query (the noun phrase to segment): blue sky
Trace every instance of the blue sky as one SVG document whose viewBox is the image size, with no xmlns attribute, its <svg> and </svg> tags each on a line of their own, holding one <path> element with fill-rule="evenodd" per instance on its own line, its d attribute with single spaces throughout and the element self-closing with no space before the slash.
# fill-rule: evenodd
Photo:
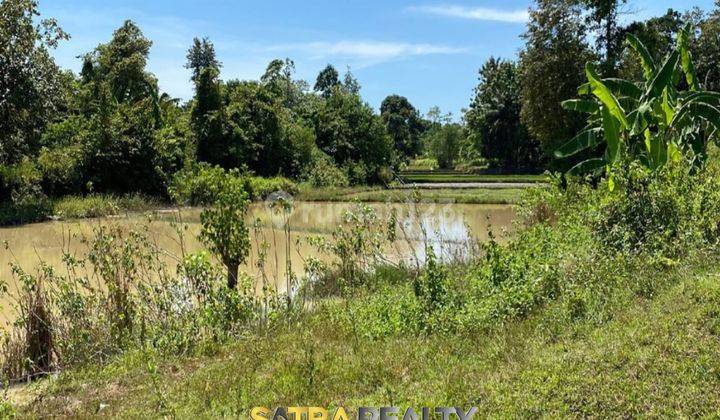
<svg viewBox="0 0 720 420">
<path fill-rule="evenodd" d="M 187 99 L 193 95 L 188 72 L 183 66 L 187 49 L 194 36 L 208 36 L 215 44 L 219 58 L 223 63 L 221 78 L 258 79 L 270 59 L 289 57 L 296 62 L 297 77 L 311 81 L 327 63 L 333 63 L 342 73 L 348 65 L 361 83 L 363 97 L 376 108 L 387 94 L 402 94 L 424 113 L 433 105 L 457 115 L 470 101 L 480 65 L 491 55 L 514 59 L 523 43 L 520 37 L 524 30 L 530 0 L 479 1 L 389 0 L 338 1 L 324 0 L 248 0 L 244 1 L 214 0 L 197 1 L 185 0 L 40 0 L 40 8 L 43 15 L 57 18 L 60 24 L 72 37 L 54 52 L 57 62 L 63 67 L 78 71 L 80 67 L 78 56 L 109 40 L 113 31 L 126 19 L 135 20 L 154 43 L 150 54 L 149 69 L 158 77 L 161 89 L 176 97 Z M 633 20 L 661 14 L 670 7 L 683 11 L 695 5 L 709 11 L 714 0 L 698 0 L 691 3 L 675 0 L 630 0 L 624 20 Z"/>
</svg>

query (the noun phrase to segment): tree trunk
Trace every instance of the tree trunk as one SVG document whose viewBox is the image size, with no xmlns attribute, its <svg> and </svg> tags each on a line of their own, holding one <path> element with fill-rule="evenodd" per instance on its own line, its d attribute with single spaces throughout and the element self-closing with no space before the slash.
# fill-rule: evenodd
<svg viewBox="0 0 720 420">
<path fill-rule="evenodd" d="M 227 269 L 228 273 L 227 280 L 227 287 L 230 289 L 235 289 L 237 285 L 238 273 L 238 264 L 228 263 L 230 264 L 226 264 Z"/>
</svg>

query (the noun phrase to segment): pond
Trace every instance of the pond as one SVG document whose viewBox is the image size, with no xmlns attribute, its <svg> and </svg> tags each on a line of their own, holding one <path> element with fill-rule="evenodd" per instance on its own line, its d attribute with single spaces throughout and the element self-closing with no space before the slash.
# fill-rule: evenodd
<svg viewBox="0 0 720 420">
<path fill-rule="evenodd" d="M 91 235 L 94 228 L 103 225 L 114 225 L 129 230 L 148 226 L 148 231 L 158 246 L 172 255 L 180 255 L 181 247 L 173 221 L 181 220 L 186 226 L 183 247 L 188 253 L 204 248 L 196 238 L 200 230 L 199 216 L 201 210 L 195 207 L 155 212 L 151 214 L 132 214 L 118 217 L 47 222 L 0 229 L 0 244 L 7 242 L 8 249 L 0 248 L 0 279 L 7 282 L 11 293 L 16 287 L 10 267 L 12 261 L 26 270 L 33 270 L 41 260 L 56 267 L 61 267 L 63 250 L 82 253 L 86 247 L 79 238 Z M 394 204 L 372 203 L 367 205 L 378 214 L 378 223 L 386 224 L 395 213 L 398 221 L 398 240 L 384 251 L 386 259 L 394 261 L 406 260 L 411 263 L 424 258 L 426 243 L 431 244 L 443 258 L 462 258 L 475 243 L 487 240 L 490 227 L 500 240 L 512 232 L 515 212 L 512 206 L 502 205 L 442 204 Z M 266 276 L 273 279 L 284 279 L 286 256 L 289 249 L 292 269 L 296 274 L 301 274 L 308 257 L 327 258 L 307 242 L 310 237 L 329 235 L 342 220 L 345 213 L 354 209 L 359 204 L 343 202 L 296 202 L 288 218 L 290 229 L 290 245 L 283 232 L 284 217 L 273 212 L 267 203 L 252 203 L 248 216 L 248 223 L 258 225 L 257 229 L 250 228 L 252 248 L 249 260 L 241 269 L 252 276 L 259 276 L 257 265 L 259 244 L 266 243 Z M 284 281 L 276 281 L 278 290 L 284 290 Z M 171 259 L 167 262 L 173 267 L 177 264 Z M 8 306 L 3 298 L 1 304 Z M 4 306 L 2 314 L 8 310 Z"/>
</svg>

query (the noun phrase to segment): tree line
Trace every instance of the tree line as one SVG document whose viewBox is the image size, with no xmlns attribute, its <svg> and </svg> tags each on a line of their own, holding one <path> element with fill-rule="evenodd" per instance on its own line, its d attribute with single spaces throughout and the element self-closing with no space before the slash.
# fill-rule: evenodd
<svg viewBox="0 0 720 420">
<path fill-rule="evenodd" d="M 250 171 L 263 176 L 279 175 L 308 181 L 317 186 L 390 182 L 394 172 L 415 157 L 430 156 L 442 167 L 452 168 L 460 163 L 516 171 L 565 168 L 574 162 L 552 158 L 556 149 L 586 126 L 583 116 L 561 108 L 561 102 L 577 96 L 579 87 L 585 82 L 585 62 L 596 62 L 603 77 L 642 80 L 643 66 L 622 42 L 630 34 L 641 40 L 654 59 L 661 62 L 686 21 L 693 27 L 689 43 L 699 77 L 709 91 L 720 88 L 720 70 L 716 67 L 720 53 L 718 42 L 720 3 L 709 14 L 697 9 L 684 12 L 669 10 L 663 15 L 621 26 L 619 17 L 627 4 L 625 0 L 536 0 L 523 38 L 526 42 L 516 61 L 492 57 L 480 67 L 478 85 L 459 121 L 435 108 L 424 115 L 404 96 L 390 95 L 383 100 L 378 113 L 362 99 L 360 84 L 349 69 L 342 76 L 331 64 L 321 71 L 313 84 L 296 78 L 292 59 L 273 59 L 258 80 L 239 80 L 225 77 L 211 40 L 197 37 L 189 47 L 186 66 L 195 89 L 193 98 L 184 102 L 160 91 L 156 77 L 146 69 L 151 43 L 133 21 L 125 21 L 106 43 L 83 55 L 80 74 L 58 68 L 49 51 L 69 38 L 54 19 L 41 19 L 36 0 L 5 0 L 0 7 L 0 194 L 15 201 L 40 195 L 83 194 L 93 192 L 167 194 L 168 183 L 178 171 L 200 163 Z M 588 157 L 578 154 L 576 162 Z"/>
</svg>

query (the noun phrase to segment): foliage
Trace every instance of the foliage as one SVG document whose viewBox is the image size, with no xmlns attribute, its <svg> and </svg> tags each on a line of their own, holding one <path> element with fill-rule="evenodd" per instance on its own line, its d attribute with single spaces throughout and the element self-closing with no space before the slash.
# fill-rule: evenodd
<svg viewBox="0 0 720 420">
<path fill-rule="evenodd" d="M 480 83 L 475 89 L 475 97 L 465 115 L 470 140 L 480 152 L 481 156 L 493 162 L 498 166 L 506 169 L 513 168 L 534 167 L 539 165 L 540 151 L 536 140 L 529 135 L 526 128 L 520 120 L 521 98 L 519 71 L 517 64 L 492 57 L 480 68 Z"/>
<path fill-rule="evenodd" d="M 714 10 L 705 18 L 700 20 L 697 26 L 699 27 L 700 33 L 696 41 L 692 47 L 693 55 L 696 62 L 698 79 L 704 85 L 706 89 L 713 91 L 720 91 L 720 73 L 716 64 L 720 58 L 720 44 L 716 41 L 720 35 L 720 4 L 716 1 Z"/>
<path fill-rule="evenodd" d="M 358 177 L 357 181 L 370 183 L 378 181 L 379 172 L 383 167 L 392 166 L 395 159 L 392 140 L 387 133 L 381 118 L 375 115 L 371 107 L 362 101 L 359 96 L 337 89 L 315 109 L 313 120 L 318 147 L 339 165 L 362 164 L 365 170 L 365 177 Z"/>
<path fill-rule="evenodd" d="M 217 257 L 227 269 L 227 288 L 233 290 L 237 287 L 238 279 L 238 268 L 240 264 L 244 263 L 249 254 L 250 244 L 249 231 L 245 224 L 248 202 L 247 193 L 243 187 L 234 182 L 226 182 L 221 184 L 212 206 L 203 210 L 200 217 L 202 227 L 200 235 L 201 240 Z"/>
<path fill-rule="evenodd" d="M 56 47 L 60 41 L 70 38 L 62 30 L 54 19 L 40 19 L 36 0 L 7 0 L 0 3 L 0 76 L 0 164 L 16 164 L 25 156 L 31 156 L 38 151 L 43 129 L 55 116 L 63 105 L 64 99 L 62 92 L 65 78 L 50 55 L 49 49 Z"/>
<path fill-rule="evenodd" d="M 378 266 L 383 260 L 383 250 L 390 238 L 387 229 L 393 229 L 394 222 L 384 225 L 379 219 L 376 211 L 367 205 L 357 204 L 352 210 L 344 212 L 341 222 L 329 237 L 313 237 L 310 241 L 321 253 L 334 257 L 330 267 L 324 267 L 324 271 L 329 271 L 333 280 L 342 287 L 366 285 L 366 280 L 371 278 L 371 270 Z M 329 281 L 327 277 L 324 281 Z"/>
<path fill-rule="evenodd" d="M 430 126 L 423 136 L 423 140 L 432 157 L 437 160 L 438 166 L 442 169 L 453 169 L 459 155 L 462 145 L 465 141 L 466 137 L 463 128 L 460 124 L 451 122 L 451 115 L 440 115 L 438 110 L 436 116 L 432 118 L 432 122 Z"/>
<path fill-rule="evenodd" d="M 537 2 L 537 7 L 530 12 L 530 20 L 525 34 L 526 46 L 520 55 L 520 81 L 522 88 L 522 104 L 521 117 L 531 136 L 539 141 L 546 156 L 550 156 L 564 141 L 573 137 L 583 125 L 582 120 L 577 115 L 562 109 L 560 103 L 575 96 L 577 87 L 583 83 L 583 65 L 591 59 L 592 55 L 585 40 L 586 29 L 582 21 L 582 11 L 574 1 L 562 0 L 542 0 Z"/>
<path fill-rule="evenodd" d="M 414 157 L 422 152 L 422 135 L 426 128 L 426 125 L 420 116 L 418 111 L 405 97 L 397 95 L 390 95 L 384 99 L 380 107 L 381 116 L 385 124 L 386 130 L 393 140 L 395 149 L 398 155 L 406 159 Z"/>
<path fill-rule="evenodd" d="M 350 184 L 347 173 L 335 165 L 331 157 L 319 150 L 314 150 L 310 163 L 306 166 L 304 175 L 301 177 L 314 187 L 346 187 Z"/>
<path fill-rule="evenodd" d="M 171 195 L 176 202 L 187 205 L 210 205 L 214 203 L 224 187 L 231 184 L 236 188 L 243 189 L 250 200 L 256 201 L 264 199 L 274 192 L 283 192 L 293 195 L 297 194 L 298 188 L 294 182 L 286 178 L 280 177 L 267 178 L 252 176 L 246 173 L 241 173 L 238 169 L 225 170 L 218 166 L 212 166 L 205 164 L 200 164 L 194 167 L 185 169 L 176 173 L 170 188 Z"/>
<path fill-rule="evenodd" d="M 18 305 L 12 305 L 17 317 L 10 326 L 11 333 L 4 338 L 2 349 L 2 368 L 4 379 L 16 381 L 35 373 L 46 374 L 57 370 L 106 362 L 118 354 L 134 349 L 153 349 L 162 354 L 184 354 L 198 348 L 205 343 L 220 342 L 237 335 L 255 319 L 257 303 L 245 277 L 240 278 L 241 289 L 229 290 L 223 284 L 223 278 L 204 253 L 188 255 L 181 259 L 175 275 L 149 235 L 148 226 L 128 232 L 114 226 L 97 226 L 89 237 L 81 239 L 87 248 L 78 252 L 66 251 L 63 256 L 63 270 L 41 263 L 36 274 L 13 264 L 13 274 L 19 287 Z M 23 351 L 12 353 L 18 344 Z"/>
<path fill-rule="evenodd" d="M 600 79 L 591 64 L 586 65 L 586 74 L 589 82 L 579 88 L 579 94 L 593 94 L 595 101 L 582 99 L 564 101 L 563 105 L 566 109 L 580 111 L 590 114 L 588 126 L 575 137 L 556 151 L 556 157 L 567 157 L 589 148 L 595 148 L 600 144 L 605 144 L 604 156 L 583 161 L 574 167 L 570 172 L 579 173 L 603 169 L 611 173 L 609 188 L 614 188 L 612 169 L 627 156 L 631 159 L 636 159 L 649 169 L 654 170 L 664 165 L 669 161 L 677 161 L 685 156 L 696 165 L 701 165 L 707 157 L 707 146 L 720 124 L 720 112 L 717 108 L 720 98 L 720 94 L 700 90 L 689 48 L 689 27 L 681 31 L 676 47 L 660 66 L 656 64 L 643 44 L 635 37 L 630 34 L 627 43 L 641 58 L 645 75 L 645 83 L 638 85 L 622 79 Z M 687 91 L 679 91 L 677 87 L 682 74 L 688 87 Z"/>
<path fill-rule="evenodd" d="M 336 87 L 340 86 L 339 73 L 332 65 L 328 64 L 318 75 L 314 86 L 314 90 L 321 93 L 324 97 L 328 97 L 332 94 Z"/>
</svg>

